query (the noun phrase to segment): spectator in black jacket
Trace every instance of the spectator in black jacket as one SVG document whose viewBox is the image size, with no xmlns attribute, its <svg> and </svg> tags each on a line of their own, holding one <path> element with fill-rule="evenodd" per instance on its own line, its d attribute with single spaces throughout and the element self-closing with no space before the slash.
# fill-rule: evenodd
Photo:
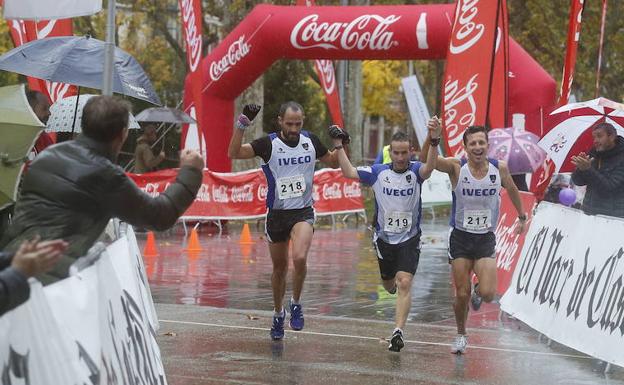
<svg viewBox="0 0 624 385">
<path fill-rule="evenodd" d="M 115 162 L 128 133 L 129 108 L 121 101 L 109 96 L 97 96 L 89 99 L 84 108 L 81 125 L 83 134 L 77 139 L 65 142 L 49 147 L 35 158 L 24 178 L 20 197 L 16 203 L 12 224 L 0 243 L 0 249 L 4 247 L 9 251 L 15 251 L 23 241 L 40 234 L 46 239 L 65 239 L 70 245 L 59 263 L 48 274 L 36 277 L 46 284 L 67 277 L 70 265 L 78 258 L 85 255 L 89 249 L 99 238 L 110 219 L 116 217 L 135 226 L 151 229 L 162 230 L 171 227 L 193 202 L 201 185 L 204 162 L 198 151 L 184 150 L 180 157 L 180 167 L 176 180 L 159 196 L 153 197 L 139 189 L 136 185 Z"/>
<path fill-rule="evenodd" d="M 23 303 L 29 298 L 30 292 L 30 287 L 28 282 L 28 278 L 45 272 L 51 269 L 59 260 L 67 248 L 67 243 L 61 240 L 41 241 L 37 238 L 33 240 L 23 242 L 15 254 L 4 252 L 0 252 L 0 316 Z"/>
<path fill-rule="evenodd" d="M 577 167 L 572 176 L 572 180 L 575 185 L 587 187 L 582 206 L 584 212 L 592 215 L 599 214 L 624 218 L 624 138 L 618 135 L 613 125 L 609 123 L 599 123 L 592 131 L 594 146 L 587 154 L 583 152 L 576 156 L 572 156 L 572 163 Z"/>
</svg>

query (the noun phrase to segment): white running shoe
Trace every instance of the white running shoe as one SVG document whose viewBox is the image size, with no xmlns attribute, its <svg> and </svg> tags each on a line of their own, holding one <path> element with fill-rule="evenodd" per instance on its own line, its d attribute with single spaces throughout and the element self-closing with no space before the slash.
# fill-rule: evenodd
<svg viewBox="0 0 624 385">
<path fill-rule="evenodd" d="M 457 335 L 455 338 L 451 348 L 451 353 L 456 354 L 462 354 L 465 352 L 467 345 L 467 336 L 465 335 Z"/>
</svg>

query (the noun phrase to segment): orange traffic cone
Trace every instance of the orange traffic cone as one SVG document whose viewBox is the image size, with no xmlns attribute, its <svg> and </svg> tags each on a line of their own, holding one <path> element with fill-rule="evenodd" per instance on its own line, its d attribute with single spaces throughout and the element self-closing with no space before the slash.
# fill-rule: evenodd
<svg viewBox="0 0 624 385">
<path fill-rule="evenodd" d="M 156 246 L 154 233 L 150 230 L 147 235 L 147 239 L 143 252 L 143 256 L 146 257 L 154 257 L 159 255 L 158 251 Z"/>
<path fill-rule="evenodd" d="M 195 252 L 203 250 L 203 249 L 200 244 L 198 237 L 197 230 L 193 228 L 188 242 L 187 249 L 185 249 L 189 252 Z"/>
<path fill-rule="evenodd" d="M 249 245 L 254 243 L 252 239 L 249 227 L 250 226 L 246 223 L 245 223 L 242 230 L 241 235 L 239 242 L 241 244 L 245 244 Z"/>
</svg>

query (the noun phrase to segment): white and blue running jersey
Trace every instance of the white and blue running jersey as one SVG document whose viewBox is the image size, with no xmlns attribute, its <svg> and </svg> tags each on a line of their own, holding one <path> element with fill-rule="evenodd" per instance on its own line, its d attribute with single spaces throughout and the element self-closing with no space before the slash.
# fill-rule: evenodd
<svg viewBox="0 0 624 385">
<path fill-rule="evenodd" d="M 408 169 L 400 174 L 391 169 L 391 164 L 377 164 L 370 167 L 358 167 L 357 172 L 362 183 L 372 186 L 375 196 L 375 227 L 374 240 L 380 239 L 388 244 L 397 244 L 408 240 L 420 232 L 421 206 L 421 187 L 424 180 L 420 177 L 419 169 L 423 163 L 417 162 L 410 162 Z"/>
<path fill-rule="evenodd" d="M 271 154 L 267 162 L 263 162 L 262 167 L 268 182 L 267 205 L 268 209 L 277 209 L 281 210 L 298 209 L 312 206 L 313 202 L 312 194 L 313 190 L 313 181 L 316 157 L 316 149 L 307 131 L 301 131 L 298 144 L 292 147 L 283 142 L 276 133 L 268 134 L 271 142 Z"/>
<path fill-rule="evenodd" d="M 489 159 L 489 166 L 487 174 L 483 179 L 476 179 L 470 171 L 467 161 L 462 159 L 458 182 L 452 194 L 453 201 L 450 225 L 455 228 L 469 233 L 484 234 L 494 230 L 498 221 L 500 204 L 500 193 L 502 187 L 500 173 L 498 167 L 498 161 L 494 159 Z"/>
</svg>

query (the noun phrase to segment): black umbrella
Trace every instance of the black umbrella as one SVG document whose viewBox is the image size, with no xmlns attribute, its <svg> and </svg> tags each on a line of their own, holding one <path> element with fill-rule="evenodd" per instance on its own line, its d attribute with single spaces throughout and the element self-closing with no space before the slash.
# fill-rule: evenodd
<svg viewBox="0 0 624 385">
<path fill-rule="evenodd" d="M 0 57 L 0 69 L 50 81 L 59 82 L 97 89 L 102 89 L 102 83 L 104 67 L 104 60 L 105 42 L 89 37 L 62 36 L 46 38 L 33 41 L 15 48 Z M 142 67 L 131 55 L 116 47 L 113 70 L 113 92 L 144 100 L 157 105 L 161 104 L 159 99 Z"/>
<path fill-rule="evenodd" d="M 136 120 L 140 122 L 157 122 L 172 123 L 191 124 L 195 124 L 196 122 L 192 117 L 180 110 L 172 108 L 164 107 L 154 107 L 152 108 L 148 108 L 142 111 L 136 116 Z"/>
</svg>

